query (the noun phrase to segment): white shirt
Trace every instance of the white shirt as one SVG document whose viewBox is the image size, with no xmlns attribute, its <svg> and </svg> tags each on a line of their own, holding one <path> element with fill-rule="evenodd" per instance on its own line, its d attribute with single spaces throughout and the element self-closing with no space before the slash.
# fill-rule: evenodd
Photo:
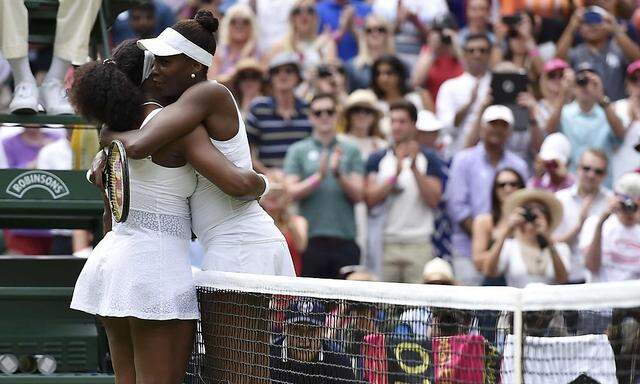
<svg viewBox="0 0 640 384">
<path fill-rule="evenodd" d="M 385 241 L 394 242 L 425 243 L 429 241 L 429 237 L 433 231 L 433 212 L 422 199 L 419 188 L 411 167 L 411 159 L 405 157 L 402 164 L 402 170 L 397 179 L 396 190 L 392 191 L 387 199 L 388 207 L 384 230 Z M 379 182 L 383 182 L 396 175 L 397 165 L 397 159 L 390 149 L 380 162 L 377 178 Z M 421 174 L 427 173 L 428 160 L 422 153 L 418 153 L 416 160 L 416 167 Z"/>
<path fill-rule="evenodd" d="M 570 231 L 577 225 L 584 198 L 578 194 L 578 187 L 575 183 L 572 187 L 561 190 L 555 193 L 556 198 L 562 203 L 564 212 L 562 221 L 553 234 L 557 236 L 563 235 Z M 576 239 L 571 243 L 567 243 L 570 248 L 571 254 L 571 269 L 568 270 L 569 276 L 569 281 L 579 281 L 587 279 L 589 274 L 585 266 L 584 257 L 578 245 L 578 238 L 576 235 Z M 604 187 L 601 187 L 588 213 L 587 217 L 594 215 L 600 215 L 607 207 L 608 199 L 613 195 L 611 191 Z"/>
<path fill-rule="evenodd" d="M 72 151 L 70 143 L 67 138 L 61 138 L 43 147 L 40 151 L 37 158 L 37 169 L 62 170 L 68 170 L 72 169 Z"/>
<path fill-rule="evenodd" d="M 501 251 L 498 267 L 500 273 L 504 273 L 506 281 L 508 286 L 519 288 L 524 288 L 527 284 L 534 283 L 540 283 L 551 284 L 555 283 L 555 272 L 550 252 L 547 247 L 543 252 L 541 257 L 545 258 L 546 266 L 544 273 L 540 275 L 529 274 L 522 256 L 522 248 L 528 246 L 522 244 L 515 239 L 506 239 Z M 555 248 L 559 256 L 567 271 L 569 270 L 570 260 L 570 251 L 568 246 L 563 243 L 556 243 Z"/>
<path fill-rule="evenodd" d="M 634 147 L 640 140 L 640 121 L 636 120 L 631 122 L 629 112 L 629 99 L 623 99 L 615 102 L 613 105 L 614 110 L 621 120 L 626 132 L 623 142 L 614 153 L 611 159 L 611 167 L 613 180 L 616 180 L 625 173 L 632 172 L 640 166 L 640 153 L 637 152 Z"/>
<path fill-rule="evenodd" d="M 640 223 L 630 227 L 625 227 L 619 220 L 615 214 L 609 217 L 604 223 L 602 227 L 601 242 L 601 254 L 602 262 L 599 273 L 594 273 L 593 281 L 600 282 L 620 281 L 629 280 L 640 279 Z M 580 234 L 579 244 L 584 253 L 593 240 L 599 216 L 592 216 L 586 221 Z"/>
<path fill-rule="evenodd" d="M 439 120 L 445 124 L 445 133 L 449 134 L 453 139 L 451 146 L 451 150 L 455 153 L 463 148 L 465 135 L 469 132 L 479 112 L 481 105 L 490 89 L 491 75 L 488 71 L 483 77 L 479 79 L 466 72 L 461 75 L 446 81 L 440 87 L 436 101 L 436 114 Z M 455 115 L 460 109 L 470 101 L 472 93 L 478 82 L 480 82 L 477 97 L 465 119 L 459 127 L 454 126 Z"/>
</svg>

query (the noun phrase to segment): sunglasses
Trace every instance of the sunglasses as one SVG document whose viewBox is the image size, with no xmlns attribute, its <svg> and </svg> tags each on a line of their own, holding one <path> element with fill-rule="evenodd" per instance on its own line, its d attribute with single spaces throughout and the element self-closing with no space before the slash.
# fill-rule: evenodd
<svg viewBox="0 0 640 384">
<path fill-rule="evenodd" d="M 593 171 L 596 175 L 601 176 L 603 176 L 606 172 L 606 170 L 604 169 L 587 166 L 583 166 L 585 165 L 579 167 L 583 171 L 589 173 L 587 172 Z"/>
<path fill-rule="evenodd" d="M 508 181 L 506 182 L 497 182 L 496 185 L 499 189 L 502 189 L 508 186 L 512 188 L 520 188 L 522 187 L 520 183 L 516 181 Z"/>
<path fill-rule="evenodd" d="M 292 9 L 291 14 L 296 16 L 301 14 L 304 12 L 308 14 L 308 15 L 312 15 L 315 14 L 316 11 L 314 7 L 312 6 L 309 6 L 305 7 L 296 7 Z"/>
<path fill-rule="evenodd" d="M 547 76 L 549 79 L 554 80 L 562 79 L 564 75 L 564 70 L 557 70 L 548 73 Z"/>
<path fill-rule="evenodd" d="M 280 73 L 293 74 L 297 72 L 296 68 L 294 66 L 286 65 L 288 66 L 277 67 L 269 71 L 272 75 L 276 75 Z"/>
<path fill-rule="evenodd" d="M 378 27 L 366 27 L 365 29 L 365 33 L 367 34 L 371 34 L 375 32 L 382 34 L 386 34 L 387 32 L 387 28 L 382 26 Z"/>
<path fill-rule="evenodd" d="M 350 109 L 350 113 L 352 114 L 356 114 L 360 113 L 369 115 L 373 115 L 375 113 L 372 109 L 364 107 L 354 107 Z"/>
<path fill-rule="evenodd" d="M 464 51 L 469 54 L 477 53 L 484 54 L 482 55 L 489 53 L 489 48 L 465 48 Z"/>
<path fill-rule="evenodd" d="M 336 110 L 332 108 L 330 109 L 324 109 L 312 110 L 311 113 L 317 118 L 321 117 L 323 114 L 327 116 L 327 117 L 331 117 L 335 115 Z"/>
<path fill-rule="evenodd" d="M 245 18 L 234 18 L 230 20 L 230 24 L 232 25 L 241 26 L 247 26 L 250 24 L 250 20 Z"/>
<path fill-rule="evenodd" d="M 252 80 L 256 81 L 260 81 L 263 79 L 262 74 L 261 74 L 257 72 L 246 72 L 248 73 L 243 73 L 238 76 L 238 81 Z"/>
</svg>

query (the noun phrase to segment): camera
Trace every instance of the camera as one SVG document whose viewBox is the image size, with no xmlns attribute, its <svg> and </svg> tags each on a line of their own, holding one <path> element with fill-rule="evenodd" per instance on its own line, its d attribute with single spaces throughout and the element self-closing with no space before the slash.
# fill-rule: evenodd
<svg viewBox="0 0 640 384">
<path fill-rule="evenodd" d="M 534 213 L 530 207 L 525 207 L 523 208 L 524 212 L 522 213 L 522 217 L 523 217 L 525 221 L 530 223 L 534 222 L 536 218 L 536 214 Z"/>
<path fill-rule="evenodd" d="M 581 87 L 584 87 L 588 85 L 589 81 L 589 79 L 585 72 L 581 72 L 576 75 L 576 84 Z"/>
<path fill-rule="evenodd" d="M 625 213 L 635 213 L 638 209 L 638 205 L 634 200 L 629 198 L 626 198 L 620 201 L 620 210 Z"/>
</svg>

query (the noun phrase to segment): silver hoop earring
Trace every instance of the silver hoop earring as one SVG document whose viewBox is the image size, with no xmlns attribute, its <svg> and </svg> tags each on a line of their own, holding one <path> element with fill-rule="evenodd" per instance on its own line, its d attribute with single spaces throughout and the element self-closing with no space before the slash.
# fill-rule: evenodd
<svg viewBox="0 0 640 384">
<path fill-rule="evenodd" d="M 193 79 L 195 79 L 196 75 L 193 73 L 189 76 Z"/>
</svg>

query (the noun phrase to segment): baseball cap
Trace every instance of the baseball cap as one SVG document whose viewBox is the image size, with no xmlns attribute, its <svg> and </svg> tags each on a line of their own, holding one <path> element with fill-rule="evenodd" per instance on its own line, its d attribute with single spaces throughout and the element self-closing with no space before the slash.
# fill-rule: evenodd
<svg viewBox="0 0 640 384">
<path fill-rule="evenodd" d="M 565 61 L 563 60 L 558 58 L 554 58 L 554 59 L 547 61 L 544 65 L 543 69 L 544 73 L 547 73 L 552 72 L 557 70 L 569 68 L 569 64 Z"/>
<path fill-rule="evenodd" d="M 268 64 L 268 69 L 271 70 L 284 65 L 295 65 L 299 70 L 299 57 L 295 53 L 291 52 L 281 52 L 273 57 Z"/>
<path fill-rule="evenodd" d="M 430 283 L 441 282 L 454 283 L 454 277 L 453 270 L 450 264 L 446 261 L 440 258 L 435 258 L 425 264 L 423 271 L 423 279 L 424 283 Z"/>
<path fill-rule="evenodd" d="M 640 59 L 631 63 L 627 68 L 627 75 L 630 76 L 637 71 L 640 70 Z"/>
<path fill-rule="evenodd" d="M 326 315 L 327 315 L 325 306 L 320 302 L 316 300 L 296 300 L 289 305 L 285 314 L 285 323 L 306 323 L 320 326 L 325 324 Z"/>
<path fill-rule="evenodd" d="M 433 132 L 438 131 L 444 128 L 444 124 L 430 111 L 426 110 L 421 110 L 418 114 L 416 125 L 417 129 L 422 132 Z"/>
<path fill-rule="evenodd" d="M 487 123 L 500 120 L 507 122 L 511 127 L 514 122 L 514 117 L 512 111 L 507 107 L 503 105 L 492 105 L 486 108 L 482 116 L 482 123 L 486 124 Z"/>
<path fill-rule="evenodd" d="M 543 161 L 557 160 L 561 162 L 565 165 L 568 163 L 571 151 L 571 144 L 564 134 L 557 132 L 547 136 L 543 142 L 540 149 L 539 156 Z"/>
</svg>

